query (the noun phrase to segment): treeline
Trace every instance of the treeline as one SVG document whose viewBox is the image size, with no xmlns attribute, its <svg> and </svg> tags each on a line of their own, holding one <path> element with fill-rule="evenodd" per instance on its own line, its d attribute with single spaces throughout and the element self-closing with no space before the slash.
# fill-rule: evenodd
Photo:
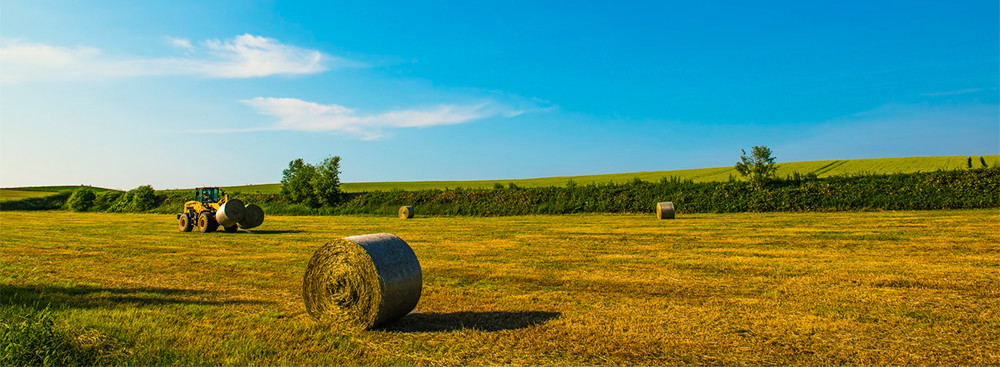
<svg viewBox="0 0 1000 367">
<path fill-rule="evenodd" d="M 665 179 L 658 182 L 633 181 L 624 183 L 577 185 L 571 182 L 564 187 L 521 188 L 512 184 L 491 189 L 461 189 L 406 191 L 379 191 L 341 194 L 340 204 L 315 208 L 303 203 L 294 203 L 279 194 L 255 193 L 231 193 L 232 197 L 262 206 L 268 215 L 336 215 L 341 214 L 394 215 L 400 206 L 413 205 L 419 215 L 449 215 L 500 216 L 538 214 L 605 213 L 652 213 L 656 202 L 673 201 L 679 213 L 728 213 L 737 212 L 913 210 L 976 208 L 1000 208 L 1000 167 L 978 169 L 883 175 L 862 175 L 821 178 L 797 175 L 756 184 L 740 181 L 697 183 L 675 179 Z M 174 193 L 155 195 L 153 207 L 138 204 L 110 205 L 100 211 L 130 211 L 168 213 L 178 212 L 185 201 L 190 200 L 190 193 Z M 120 192 L 113 204 L 147 201 L 149 196 L 144 189 L 130 196 Z M 30 210 L 8 206 L 12 203 L 50 197 L 2 203 L 2 210 Z M 47 209 L 66 207 L 49 202 Z M 87 211 L 103 208 L 103 203 L 95 205 Z"/>
<path fill-rule="evenodd" d="M 369 214 L 392 215 L 401 205 L 413 205 L 420 215 L 460 215 L 493 216 L 537 214 L 603 213 L 652 213 L 656 202 L 673 201 L 679 213 L 728 213 L 737 212 L 911 210 L 975 208 L 1000 208 L 1000 169 L 990 168 L 924 173 L 817 178 L 813 176 L 798 176 L 775 180 L 761 186 L 741 181 L 702 183 L 666 179 L 659 182 L 634 181 L 618 184 L 568 185 L 564 187 L 520 188 L 511 185 L 501 189 L 485 190 L 442 190 L 371 192 L 361 194 L 332 210 L 332 214 Z"/>
</svg>

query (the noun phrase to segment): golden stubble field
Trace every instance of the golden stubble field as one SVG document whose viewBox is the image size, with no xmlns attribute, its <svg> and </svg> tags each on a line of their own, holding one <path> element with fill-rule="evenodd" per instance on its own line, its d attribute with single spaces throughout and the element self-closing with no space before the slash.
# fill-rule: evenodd
<svg viewBox="0 0 1000 367">
<path fill-rule="evenodd" d="M 172 215 L 81 214 L 62 212 L 0 212 L 0 301 L 4 307 L 51 308 L 58 328 L 82 340 L 97 340 L 109 362 L 130 361 L 141 364 L 256 364 L 531 365 L 768 364 L 892 364 L 979 365 L 1000 363 L 1000 210 L 993 210 L 844 213 L 761 213 L 680 215 L 677 220 L 659 221 L 650 215 L 588 215 L 479 218 L 273 217 L 251 233 L 180 233 Z M 396 233 L 413 247 L 424 269 L 424 293 L 414 313 L 384 330 L 352 333 L 318 326 L 305 314 L 300 292 L 303 273 L 311 253 L 329 239 L 376 232 Z"/>
</svg>

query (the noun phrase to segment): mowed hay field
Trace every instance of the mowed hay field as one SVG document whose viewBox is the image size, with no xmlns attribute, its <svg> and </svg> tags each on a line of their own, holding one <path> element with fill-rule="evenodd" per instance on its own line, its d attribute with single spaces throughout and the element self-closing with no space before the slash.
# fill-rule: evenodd
<svg viewBox="0 0 1000 367">
<path fill-rule="evenodd" d="M 422 217 L 418 217 L 411 219 L 364 217 L 271 217 L 254 233 L 180 233 L 172 215 L 83 214 L 64 212 L 3 212 L 0 245 L 0 297 L 7 325 L 18 324 L 17 312 L 50 307 L 54 329 L 97 353 L 103 363 L 320 365 L 341 364 L 468 365 L 501 364 L 528 365 L 771 364 L 787 365 L 860 364 L 1000 365 L 1000 210 L 840 213 L 702 214 L 661 221 L 650 215 L 583 215 L 482 218 L 468 217 Z M 396 233 L 413 247 L 424 269 L 424 292 L 416 311 L 387 329 L 350 333 L 316 325 L 305 313 L 300 293 L 303 272 L 313 251 L 331 238 L 378 232 Z"/>
</svg>

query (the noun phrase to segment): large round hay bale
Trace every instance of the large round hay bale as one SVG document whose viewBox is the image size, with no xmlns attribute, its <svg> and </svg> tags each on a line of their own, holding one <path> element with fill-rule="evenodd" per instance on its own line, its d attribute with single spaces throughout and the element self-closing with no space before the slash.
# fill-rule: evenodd
<svg viewBox="0 0 1000 367">
<path fill-rule="evenodd" d="M 246 206 L 245 214 L 244 219 L 238 222 L 239 226 L 244 229 L 249 229 L 254 228 L 259 226 L 263 223 L 264 219 L 264 213 L 261 207 L 255 204 L 250 204 Z"/>
<path fill-rule="evenodd" d="M 315 320 L 323 324 L 351 329 L 368 329 L 399 319 L 412 311 L 419 301 L 422 285 L 422 275 L 420 265 L 413 251 L 406 242 L 392 234 L 383 233 L 348 237 L 331 241 L 316 251 L 308 263 L 303 282 L 303 297 L 307 312 Z"/>
<path fill-rule="evenodd" d="M 243 202 L 238 199 L 230 199 L 217 209 L 215 216 L 218 223 L 224 227 L 229 227 L 237 225 L 239 221 L 243 220 L 246 212 Z"/>
<path fill-rule="evenodd" d="M 412 218 L 413 218 L 414 214 L 414 208 L 411 206 L 404 206 L 399 208 L 398 214 L 399 218 L 405 219 Z"/>
<path fill-rule="evenodd" d="M 658 219 L 675 219 L 675 208 L 672 202 L 659 202 L 657 205 L 657 215 Z"/>
</svg>

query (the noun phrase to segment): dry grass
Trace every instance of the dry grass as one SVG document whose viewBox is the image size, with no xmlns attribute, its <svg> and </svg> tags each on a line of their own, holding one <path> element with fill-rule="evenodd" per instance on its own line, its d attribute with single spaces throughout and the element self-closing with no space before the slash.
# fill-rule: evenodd
<svg viewBox="0 0 1000 367">
<path fill-rule="evenodd" d="M 343 364 L 514 365 L 729 364 L 879 364 L 1000 365 L 1000 276 L 1000 212 L 995 210 L 859 213 L 690 215 L 669 222 L 647 215 L 597 215 L 458 218 L 286 217 L 271 217 L 254 233 L 180 233 L 171 215 L 80 214 L 63 212 L 1 213 L 0 276 L 2 307 L 52 304 L 63 331 L 112 341 L 138 364 Z M 424 291 L 416 312 L 385 330 L 341 334 L 318 326 L 305 314 L 300 294 L 302 276 L 312 252 L 329 239 L 376 232 L 396 233 L 414 248 L 424 271 Z"/>
</svg>

